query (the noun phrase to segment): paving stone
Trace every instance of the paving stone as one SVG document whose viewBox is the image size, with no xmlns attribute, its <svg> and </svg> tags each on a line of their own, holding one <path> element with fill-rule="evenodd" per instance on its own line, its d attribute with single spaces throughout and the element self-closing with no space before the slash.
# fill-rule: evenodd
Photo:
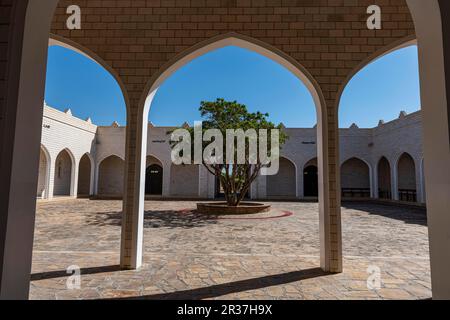
<svg viewBox="0 0 450 320">
<path fill-rule="evenodd" d="M 117 298 L 166 299 L 392 299 L 426 299 L 431 297 L 430 273 L 426 213 L 420 209 L 390 207 L 363 203 L 347 205 L 343 208 L 344 273 L 335 275 L 327 275 L 320 271 L 318 205 L 313 203 L 273 203 L 273 213 L 290 210 L 293 216 L 268 220 L 216 219 L 203 221 L 200 215 L 194 220 L 184 221 L 182 215 L 177 216 L 179 211 L 195 208 L 195 203 L 182 201 L 172 202 L 151 201 L 146 203 L 144 238 L 144 266 L 138 271 L 119 271 L 120 219 L 121 201 L 109 201 L 72 200 L 74 201 L 42 203 L 38 206 L 33 264 L 33 272 L 30 293 L 32 299 L 104 299 Z M 81 267 L 82 286 L 80 290 L 68 290 L 66 286 L 67 277 L 66 268 L 73 265 Z M 376 292 L 367 288 L 368 266 L 378 266 L 381 271 L 382 288 Z M 160 227 L 149 227 L 157 223 Z"/>
</svg>

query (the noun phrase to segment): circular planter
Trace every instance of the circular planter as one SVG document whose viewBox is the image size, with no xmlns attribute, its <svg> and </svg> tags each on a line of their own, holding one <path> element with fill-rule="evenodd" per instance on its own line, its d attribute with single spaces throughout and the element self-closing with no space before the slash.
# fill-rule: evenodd
<svg viewBox="0 0 450 320">
<path fill-rule="evenodd" d="M 243 202 L 240 206 L 236 207 L 232 207 L 228 206 L 226 202 L 215 202 L 211 203 L 197 203 L 197 211 L 202 214 L 219 215 L 245 215 L 262 213 L 269 212 L 272 206 L 259 203 L 255 203 Z"/>
</svg>

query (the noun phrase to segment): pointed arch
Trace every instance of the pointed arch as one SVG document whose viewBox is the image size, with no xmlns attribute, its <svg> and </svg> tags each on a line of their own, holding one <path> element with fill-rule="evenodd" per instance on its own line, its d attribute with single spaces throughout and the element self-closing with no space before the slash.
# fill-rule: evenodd
<svg viewBox="0 0 450 320">
<path fill-rule="evenodd" d="M 149 155 L 147 155 L 147 159 L 146 166 L 147 167 L 153 164 L 157 164 L 161 166 L 162 168 L 163 164 L 163 163 L 158 157 L 151 154 Z"/>
<path fill-rule="evenodd" d="M 350 158 L 342 162 L 341 169 L 341 178 L 342 198 L 370 198 L 372 195 L 372 185 L 371 174 L 372 170 L 369 162 L 361 158 L 357 157 L 350 157 Z"/>
<path fill-rule="evenodd" d="M 98 175 L 97 182 L 97 195 L 104 197 L 122 197 L 124 188 L 124 176 L 125 162 L 123 158 L 114 154 L 105 157 L 99 162 L 97 174 Z"/>
<path fill-rule="evenodd" d="M 78 169 L 78 197 L 90 197 L 93 193 L 93 181 L 94 169 L 95 167 L 93 158 L 91 154 L 87 152 L 81 158 L 79 162 Z"/>
<path fill-rule="evenodd" d="M 94 62 L 106 70 L 115 80 L 120 88 L 125 102 L 126 111 L 127 117 L 129 112 L 129 105 L 130 107 L 128 92 L 120 76 L 117 71 L 98 55 L 89 49 L 83 46 L 78 43 L 71 40 L 55 34 L 50 34 L 49 43 L 49 47 L 54 46 L 59 46 L 68 49 L 77 53 L 85 57 Z"/>
<path fill-rule="evenodd" d="M 75 157 L 73 153 L 70 149 L 66 148 L 59 152 L 56 158 L 55 162 L 54 185 L 54 190 L 53 194 L 56 196 L 73 196 L 75 174 L 77 165 Z"/>
<path fill-rule="evenodd" d="M 281 155 L 279 163 L 279 172 L 275 175 L 267 177 L 267 197 L 270 199 L 293 199 L 297 198 L 298 194 L 297 181 L 297 167 L 295 163 L 287 157 Z"/>
<path fill-rule="evenodd" d="M 309 198 L 318 198 L 318 183 L 319 179 L 318 174 L 318 161 L 316 156 L 306 162 L 303 166 L 303 189 L 304 197 Z"/>
<path fill-rule="evenodd" d="M 417 187 L 416 164 L 414 158 L 411 154 L 407 152 L 403 152 L 398 158 L 396 162 L 397 176 L 397 187 L 398 199 L 401 201 L 413 202 L 417 202 L 418 199 L 417 194 Z"/>
<path fill-rule="evenodd" d="M 320 86 L 310 73 L 297 61 L 282 51 L 259 40 L 234 32 L 223 34 L 201 42 L 176 56 L 167 63 L 156 73 L 152 77 L 148 82 L 140 101 L 140 111 L 147 120 L 148 114 L 152 100 L 161 84 L 175 72 L 185 65 L 199 57 L 211 51 L 228 46 L 234 46 L 246 49 L 260 54 L 282 65 L 302 81 L 312 95 L 319 116 L 324 116 L 325 111 L 325 101 Z"/>
<path fill-rule="evenodd" d="M 417 40 L 416 35 L 411 35 L 393 42 L 390 44 L 376 51 L 370 55 L 356 66 L 352 70 L 347 76 L 345 80 L 341 84 L 338 91 L 335 108 L 339 111 L 340 104 L 342 96 L 347 86 L 354 77 L 367 66 L 372 63 L 391 53 L 404 48 L 411 46 L 417 45 Z"/>
<path fill-rule="evenodd" d="M 164 169 L 163 162 L 157 157 L 153 155 L 147 155 L 146 168 L 145 191 L 146 195 L 158 196 L 162 196 L 163 194 L 164 173 Z"/>
</svg>

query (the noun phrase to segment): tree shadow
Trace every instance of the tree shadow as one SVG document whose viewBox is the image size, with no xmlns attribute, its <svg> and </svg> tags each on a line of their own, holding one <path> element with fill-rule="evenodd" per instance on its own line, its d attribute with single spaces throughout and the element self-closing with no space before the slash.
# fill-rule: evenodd
<svg viewBox="0 0 450 320">
<path fill-rule="evenodd" d="M 216 224 L 218 221 L 217 217 L 211 217 L 200 214 L 193 210 L 180 211 L 174 210 L 159 210 L 157 211 L 145 211 L 144 216 L 144 228 L 152 228 L 157 229 L 161 228 L 172 229 L 189 229 L 202 227 L 213 224 Z M 104 213 L 98 213 L 86 220 L 87 225 L 102 226 L 121 226 L 122 222 L 122 212 L 108 212 Z"/>
<path fill-rule="evenodd" d="M 342 207 L 346 209 L 364 211 L 372 215 L 376 215 L 388 218 L 397 220 L 402 221 L 407 224 L 426 226 L 428 225 L 427 220 L 427 212 L 425 208 L 423 208 L 408 206 L 384 204 L 365 202 L 343 202 Z"/>
<path fill-rule="evenodd" d="M 319 268 L 314 268 L 305 270 L 274 275 L 239 281 L 196 289 L 187 290 L 168 293 L 137 297 L 133 297 L 114 299 L 115 300 L 199 300 L 210 299 L 236 293 L 261 289 L 274 286 L 283 285 L 300 281 L 332 275 Z"/>
</svg>

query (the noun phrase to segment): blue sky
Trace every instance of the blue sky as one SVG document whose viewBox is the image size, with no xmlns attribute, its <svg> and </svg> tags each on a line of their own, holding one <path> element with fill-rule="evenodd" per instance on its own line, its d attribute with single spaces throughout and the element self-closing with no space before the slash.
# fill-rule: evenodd
<svg viewBox="0 0 450 320">
<path fill-rule="evenodd" d="M 314 104 L 308 91 L 301 81 L 280 65 L 256 53 L 235 47 L 226 47 L 198 58 L 182 68 L 164 82 L 158 91 L 150 111 L 150 120 L 156 125 L 167 126 L 180 125 L 186 121 L 192 123 L 200 119 L 198 108 L 201 100 L 214 100 L 219 97 L 246 104 L 251 111 L 269 112 L 271 121 L 278 123 L 282 122 L 288 127 L 312 127 L 317 123 Z M 352 79 L 343 95 L 340 110 L 340 127 L 348 127 L 355 122 L 361 127 L 375 127 L 380 119 L 389 120 L 395 119 L 401 110 L 409 112 L 418 111 L 420 104 L 417 53 L 417 47 L 410 47 L 397 51 L 378 60 L 365 68 Z M 119 87 L 111 75 L 97 64 L 79 54 L 60 47 L 50 47 L 49 54 L 46 94 L 46 100 L 49 105 L 61 110 L 71 108 L 74 115 L 83 118 L 91 117 L 94 123 L 101 125 L 110 125 L 114 120 L 126 125 L 126 113 L 123 98 Z"/>
</svg>

